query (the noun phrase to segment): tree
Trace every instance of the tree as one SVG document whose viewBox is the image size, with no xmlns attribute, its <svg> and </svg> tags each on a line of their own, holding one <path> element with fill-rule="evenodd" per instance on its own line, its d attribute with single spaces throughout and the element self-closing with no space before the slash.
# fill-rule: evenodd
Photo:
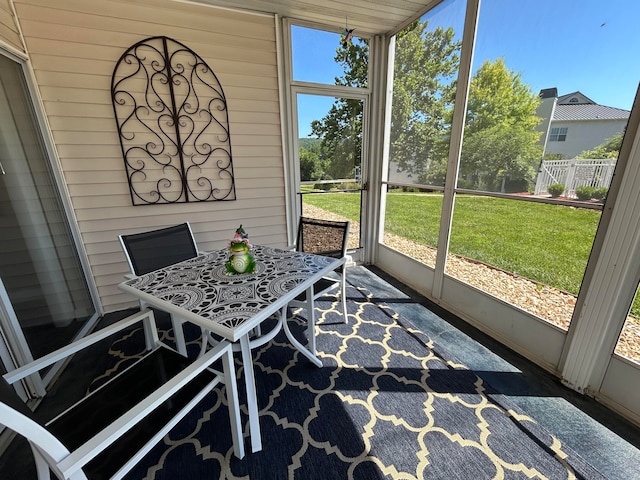
<svg viewBox="0 0 640 480">
<path fill-rule="evenodd" d="M 448 111 L 452 109 L 455 92 L 455 80 L 459 64 L 459 53 L 462 43 L 454 41 L 454 32 L 452 28 L 445 29 L 440 26 L 431 31 L 427 30 L 428 22 L 416 21 L 399 33 L 396 40 L 392 105 L 391 118 L 390 159 L 400 171 L 404 171 L 416 177 L 419 183 L 427 183 L 429 176 L 442 165 L 442 157 L 446 158 L 451 123 L 447 119 Z"/>
<path fill-rule="evenodd" d="M 449 124 L 446 119 L 447 111 L 452 106 L 455 93 L 455 77 L 458 68 L 461 43 L 455 42 L 453 29 L 438 27 L 432 31 L 427 31 L 428 23 L 416 21 L 398 34 L 396 42 L 395 75 L 393 98 L 391 146 L 390 157 L 399 169 L 412 174 L 423 180 L 433 159 L 442 156 L 448 146 Z M 331 109 L 323 119 L 312 122 L 312 133 L 322 139 L 322 157 L 327 158 L 327 173 L 333 178 L 343 178 L 353 175 L 352 169 L 360 164 L 362 133 L 362 104 L 361 100 L 337 99 Z M 336 79 L 336 84 L 360 87 L 367 86 L 368 56 L 368 45 L 363 42 L 355 41 L 350 45 L 337 48 L 335 60 L 344 66 L 345 75 Z"/>
<path fill-rule="evenodd" d="M 326 159 L 325 175 L 332 179 L 343 178 L 351 178 L 354 174 L 354 167 L 361 164 L 362 126 L 362 101 L 350 99 L 337 99 L 327 114 L 321 121 L 315 120 L 311 122 L 311 132 L 322 140 L 321 145 L 321 157 Z"/>
<path fill-rule="evenodd" d="M 446 174 L 450 134 L 461 45 L 452 28 L 428 29 L 428 23 L 417 20 L 396 35 L 389 160 L 395 168 L 412 175 L 420 184 L 443 185 Z M 535 145 L 541 133 L 534 129 L 540 120 L 535 114 L 539 99 L 517 74 L 509 70 L 501 58 L 493 62 L 487 61 L 478 69 L 471 82 L 463 143 L 459 182 L 470 188 L 508 191 L 526 189 L 533 180 L 541 154 L 540 148 Z M 332 178 L 344 178 L 353 174 L 353 167 L 360 164 L 362 124 L 362 104 L 359 100 L 337 99 L 324 119 L 312 121 L 312 133 L 322 139 L 320 158 L 326 159 L 326 173 Z M 360 87 L 367 85 L 368 47 L 365 42 L 355 42 L 337 49 L 335 60 L 344 66 L 345 76 L 335 78 L 336 84 Z"/>
<path fill-rule="evenodd" d="M 619 132 L 611 137 L 601 144 L 597 146 L 592 150 L 586 150 L 580 153 L 576 158 L 591 159 L 605 159 L 612 158 L 616 159 L 618 158 L 623 139 L 624 132 Z"/>
<path fill-rule="evenodd" d="M 464 138 L 461 165 L 461 176 L 467 182 L 460 187 L 490 191 L 513 192 L 527 191 L 530 185 L 536 179 L 536 168 L 539 162 L 540 149 L 532 138 L 532 131 L 523 128 L 517 124 L 497 124 L 472 133 Z M 476 167 L 472 170 L 467 168 L 466 174 L 463 174 L 462 164 L 466 166 L 472 165 Z"/>
<path fill-rule="evenodd" d="M 321 138 L 321 158 L 326 159 L 325 176 L 331 178 L 351 178 L 354 174 L 354 167 L 361 165 L 362 145 L 362 134 L 363 102 L 358 99 L 351 99 L 337 98 L 324 119 L 311 121 L 311 134 Z M 342 85 L 354 87 L 366 87 L 367 83 L 368 61 L 368 42 L 354 37 L 353 42 L 339 47 L 336 51 L 335 61 L 343 66 L 345 75 L 335 78 L 336 85 Z"/>
<path fill-rule="evenodd" d="M 459 176 L 465 180 L 470 188 L 485 189 L 491 191 L 512 191 L 525 190 L 535 178 L 535 170 L 542 152 L 536 144 L 541 133 L 534 129 L 540 120 L 535 114 L 540 99 L 532 91 L 530 86 L 522 82 L 521 75 L 510 70 L 504 65 L 504 59 L 500 58 L 493 62 L 487 60 L 478 70 L 472 79 L 470 87 Z"/>
<path fill-rule="evenodd" d="M 312 181 L 320 179 L 321 176 L 324 170 L 320 156 L 321 145 L 319 139 L 300 138 L 299 140 L 300 152 L 300 171 L 301 181 Z"/>
</svg>

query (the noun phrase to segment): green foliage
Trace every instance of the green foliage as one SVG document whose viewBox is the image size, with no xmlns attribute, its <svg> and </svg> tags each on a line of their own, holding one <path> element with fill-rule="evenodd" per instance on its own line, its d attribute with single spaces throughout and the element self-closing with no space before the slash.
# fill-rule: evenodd
<svg viewBox="0 0 640 480">
<path fill-rule="evenodd" d="M 535 180 L 537 174 L 536 170 L 539 162 L 539 148 L 535 144 L 538 134 L 530 130 L 524 128 L 518 123 L 512 124 L 501 124 L 490 126 L 479 131 L 471 131 L 464 139 L 462 150 L 462 157 L 459 174 L 472 183 L 474 188 L 489 191 L 528 191 L 530 186 Z M 507 190 L 507 184 L 512 187 Z"/>
<path fill-rule="evenodd" d="M 319 154 L 321 149 L 321 140 L 317 138 L 299 138 L 299 147 L 302 149 L 314 152 Z"/>
<path fill-rule="evenodd" d="M 410 173 L 422 184 L 443 185 L 446 176 L 449 141 L 455 89 L 455 76 L 458 70 L 460 44 L 454 41 L 453 29 L 436 28 L 427 32 L 428 23 L 415 22 L 397 36 L 395 55 L 390 160 L 402 171 Z M 484 62 L 471 81 L 460 171 L 460 177 L 468 188 L 510 192 L 531 190 L 542 149 L 536 145 L 541 133 L 534 129 L 540 120 L 535 114 L 540 100 L 529 85 L 522 83 L 521 75 L 509 70 L 502 59 Z"/>
<path fill-rule="evenodd" d="M 431 185 L 444 186 L 445 184 L 447 169 L 447 159 L 445 156 L 441 156 L 439 159 L 435 159 L 429 163 L 429 168 L 420 176 L 419 180 L 421 184 Z"/>
<path fill-rule="evenodd" d="M 595 188 L 591 197 L 599 201 L 604 201 L 606 198 L 608 194 L 608 190 L 610 190 L 606 187 L 597 187 L 599 188 Z"/>
<path fill-rule="evenodd" d="M 396 40 L 391 118 L 391 130 L 389 158 L 400 170 L 411 174 L 421 183 L 426 183 L 443 185 L 450 131 L 450 113 L 453 107 L 455 92 L 455 81 L 458 69 L 461 43 L 453 40 L 455 34 L 452 28 L 444 29 L 440 26 L 428 31 L 428 22 L 415 21 L 398 34 Z"/>
<path fill-rule="evenodd" d="M 507 68 L 502 57 L 493 62 L 486 60 L 478 70 L 472 79 L 470 88 L 467 112 L 466 132 L 472 133 L 482 131 L 500 125 L 517 125 L 524 130 L 532 131 L 540 122 L 540 118 L 535 116 L 535 112 L 540 101 L 529 85 L 523 83 L 520 74 L 512 71 Z"/>
<path fill-rule="evenodd" d="M 300 173 L 302 181 L 310 181 L 320 179 L 322 171 L 320 159 L 317 153 L 300 148 Z"/>
<path fill-rule="evenodd" d="M 588 201 L 592 199 L 595 192 L 595 188 L 591 186 L 585 185 L 579 186 L 575 189 L 577 199 L 583 201 Z"/>
<path fill-rule="evenodd" d="M 576 158 L 591 159 L 603 159 L 612 158 L 617 159 L 619 155 L 619 151 L 621 147 L 623 138 L 623 132 L 619 132 L 592 150 L 586 150 L 580 153 Z"/>
<path fill-rule="evenodd" d="M 459 177 L 457 183 L 457 188 L 464 189 L 473 189 L 474 185 L 472 181 L 462 178 Z"/>
<path fill-rule="evenodd" d="M 309 181 L 318 180 L 321 178 L 324 171 L 324 163 L 321 157 L 321 140 L 316 138 L 299 138 L 300 169 L 301 181 Z"/>
<path fill-rule="evenodd" d="M 569 158 L 565 155 L 560 153 L 547 153 L 543 156 L 543 160 L 563 160 Z"/>
<path fill-rule="evenodd" d="M 540 99 L 532 91 L 531 87 L 521 82 L 521 75 L 509 70 L 505 65 L 503 59 L 499 58 L 494 62 L 487 61 L 478 69 L 471 82 L 460 170 L 460 175 L 472 183 L 475 189 L 505 192 L 528 191 L 535 180 L 537 168 L 542 151 L 536 143 L 541 135 L 535 128 L 540 120 L 535 114 Z"/>
<path fill-rule="evenodd" d="M 565 189 L 566 188 L 564 184 L 557 183 L 553 183 L 548 186 L 547 190 L 550 195 L 555 198 L 561 196 Z"/>
<path fill-rule="evenodd" d="M 461 43 L 455 40 L 455 30 L 438 27 L 429 30 L 428 23 L 416 20 L 396 36 L 389 159 L 399 171 L 409 173 L 421 184 L 443 186 L 446 176 L 449 142 Z M 522 82 L 521 75 L 508 69 L 501 58 L 483 64 L 471 80 L 460 174 L 470 188 L 507 192 L 529 191 L 535 178 L 541 150 L 536 144 L 541 133 L 534 129 L 541 119 L 534 115 L 540 100 L 529 86 Z M 360 164 L 361 153 L 363 104 L 361 100 L 338 98 L 324 118 L 311 122 L 312 134 L 322 139 L 317 158 L 310 155 L 302 157 L 304 172 L 303 178 L 313 179 L 323 172 L 334 178 L 352 177 L 354 167 Z M 336 84 L 357 87 L 367 86 L 368 43 L 360 41 L 337 49 L 335 60 L 343 66 L 345 74 L 335 79 Z"/>
<path fill-rule="evenodd" d="M 362 186 L 358 183 L 354 182 L 346 182 L 339 185 L 338 184 L 338 189 L 343 190 L 360 190 Z"/>
<path fill-rule="evenodd" d="M 323 161 L 323 171 L 332 178 L 349 178 L 353 176 L 354 167 L 361 165 L 362 145 L 362 135 L 363 101 L 359 99 L 336 98 L 335 102 L 325 117 L 311 122 L 311 132 L 321 140 L 320 157 Z M 336 51 L 335 61 L 343 66 L 344 76 L 335 78 L 336 85 L 343 85 L 353 87 L 367 87 L 368 60 L 369 50 L 367 41 L 355 38 L 352 43 L 339 47 Z"/>
</svg>

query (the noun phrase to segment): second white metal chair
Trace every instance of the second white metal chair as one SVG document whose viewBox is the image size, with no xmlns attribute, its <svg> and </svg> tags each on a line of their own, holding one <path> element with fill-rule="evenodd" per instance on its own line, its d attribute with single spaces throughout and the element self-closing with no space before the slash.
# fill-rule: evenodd
<svg viewBox="0 0 640 480">
<path fill-rule="evenodd" d="M 346 271 L 348 258 L 347 254 L 348 238 L 350 225 L 350 221 L 336 221 L 301 217 L 299 223 L 296 246 L 297 251 L 339 258 L 345 258 L 345 264 L 331 275 L 326 276 L 314 284 L 313 291 L 313 301 L 339 287 L 339 295 L 344 323 L 348 322 L 346 302 Z M 309 309 L 310 303 L 305 291 L 289 303 L 290 306 Z"/>
<path fill-rule="evenodd" d="M 170 265 L 195 257 L 199 254 L 194 236 L 189 223 L 184 223 L 179 225 L 128 235 L 120 235 L 119 239 L 132 272 L 127 277 L 139 276 Z M 185 321 L 171 314 L 171 319 L 178 352 L 186 356 L 186 351 L 183 327 Z M 145 304 L 141 301 L 141 308 L 145 308 Z M 203 338 L 203 350 L 206 342 Z"/>
</svg>

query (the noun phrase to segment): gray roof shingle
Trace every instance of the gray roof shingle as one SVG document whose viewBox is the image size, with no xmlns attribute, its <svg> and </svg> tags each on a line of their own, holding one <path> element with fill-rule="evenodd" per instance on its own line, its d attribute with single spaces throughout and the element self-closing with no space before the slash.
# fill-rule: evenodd
<svg viewBox="0 0 640 480">
<path fill-rule="evenodd" d="M 628 119 L 630 112 L 627 110 L 595 104 L 557 104 L 553 114 L 553 120 L 556 121 L 562 120 L 566 121 L 579 120 L 619 120 Z"/>
</svg>

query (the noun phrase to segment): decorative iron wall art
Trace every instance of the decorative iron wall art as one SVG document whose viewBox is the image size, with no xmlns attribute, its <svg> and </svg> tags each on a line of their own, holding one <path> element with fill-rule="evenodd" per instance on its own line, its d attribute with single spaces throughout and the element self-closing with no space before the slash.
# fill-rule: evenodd
<svg viewBox="0 0 640 480">
<path fill-rule="evenodd" d="M 181 43 L 164 36 L 147 38 L 131 46 L 117 62 L 112 77 L 111 91 L 114 110 L 133 205 L 229 200 L 235 200 L 235 191 L 227 105 L 221 84 L 212 70 L 198 55 Z"/>
</svg>

